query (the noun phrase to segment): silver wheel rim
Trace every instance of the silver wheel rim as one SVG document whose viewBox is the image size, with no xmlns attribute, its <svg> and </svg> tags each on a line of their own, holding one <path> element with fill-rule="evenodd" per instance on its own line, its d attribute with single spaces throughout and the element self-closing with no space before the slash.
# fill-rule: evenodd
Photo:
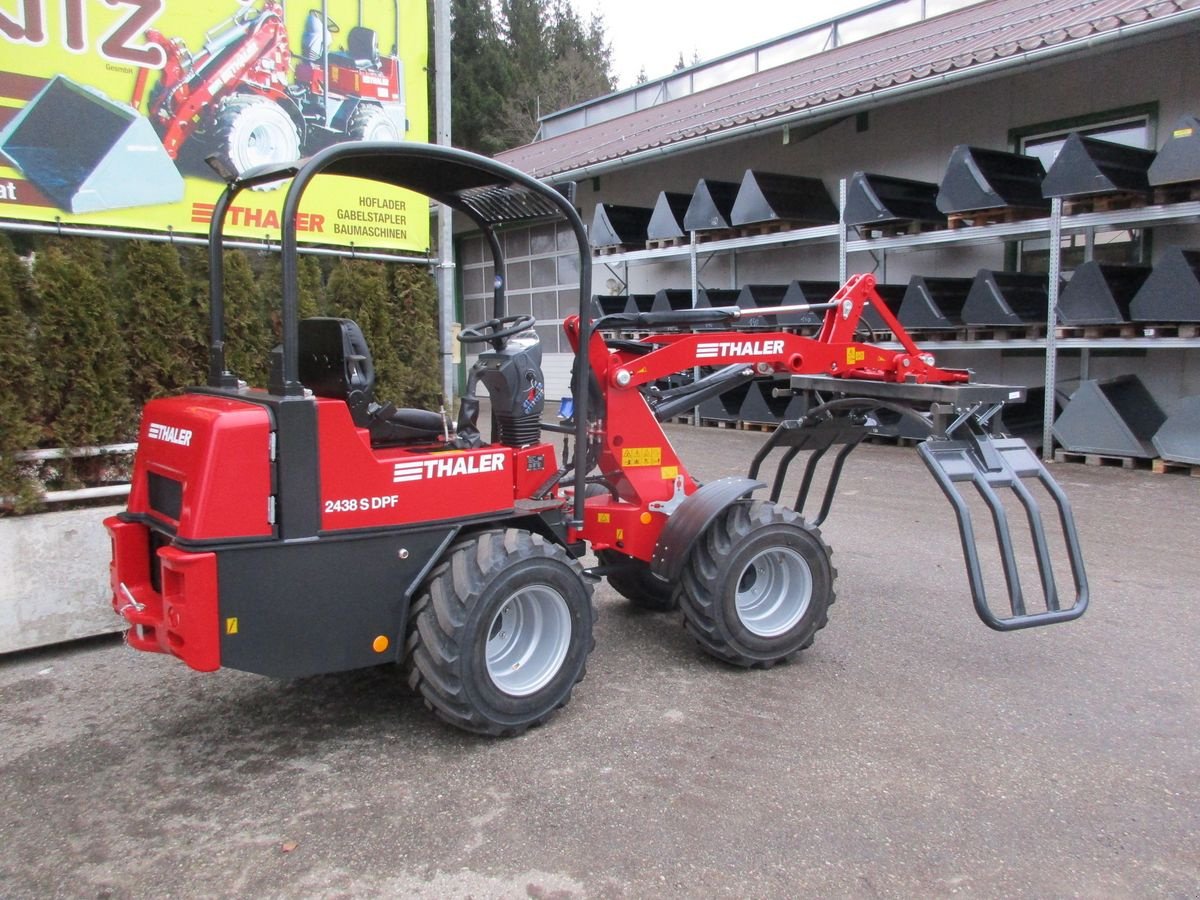
<svg viewBox="0 0 1200 900">
<path fill-rule="evenodd" d="M 536 585 L 521 589 L 510 597 L 492 619 L 485 648 L 487 671 L 494 685 L 505 694 L 518 697 L 531 695 L 546 686 L 559 671 L 568 652 L 572 629 L 570 614 L 566 601 L 559 592 L 545 585 Z"/>
<path fill-rule="evenodd" d="M 294 160 L 299 152 L 294 133 L 294 126 L 284 113 L 280 113 L 281 119 L 272 112 L 266 114 L 271 118 L 261 118 L 250 127 L 241 148 L 239 155 L 244 163 L 243 170 L 265 163 L 285 163 Z M 260 108 L 257 112 L 265 112 L 265 108 Z"/>
<path fill-rule="evenodd" d="M 396 127 L 391 121 L 382 116 L 375 119 L 371 124 L 364 135 L 363 140 L 376 141 L 384 140 L 389 141 L 399 140 L 400 136 Z"/>
<path fill-rule="evenodd" d="M 765 638 L 775 637 L 787 632 L 799 622 L 807 611 L 812 598 L 813 582 L 809 565 L 799 553 L 787 547 L 777 547 L 762 552 L 755 556 L 739 575 L 735 598 L 737 615 L 743 626 L 754 635 Z"/>
</svg>

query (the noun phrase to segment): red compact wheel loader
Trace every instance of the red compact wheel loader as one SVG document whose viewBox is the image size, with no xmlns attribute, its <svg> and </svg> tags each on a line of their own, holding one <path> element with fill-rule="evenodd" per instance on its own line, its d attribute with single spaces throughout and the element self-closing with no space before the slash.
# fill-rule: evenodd
<svg viewBox="0 0 1200 900">
<path fill-rule="evenodd" d="M 240 173 L 259 164 L 285 164 L 330 143 L 347 140 L 401 140 L 407 133 L 402 62 L 396 55 L 399 39 L 399 6 L 394 2 L 395 44 L 391 56 L 380 55 L 377 32 L 360 24 L 350 29 L 344 50 L 331 51 L 329 43 L 340 28 L 327 16 L 325 2 L 307 13 L 298 62 L 295 71 L 282 0 L 264 0 L 261 8 L 246 6 L 209 33 L 203 47 L 193 55 L 181 40 L 168 38 L 156 30 L 147 31 L 145 39 L 163 49 L 167 59 L 159 80 L 150 91 L 148 113 L 170 157 L 175 160 L 192 141 L 203 147 L 197 158 L 215 153 L 227 171 Z M 139 108 L 149 70 L 140 68 L 132 103 Z"/>
<path fill-rule="evenodd" d="M 474 220 L 492 250 L 496 273 L 505 272 L 497 226 L 552 217 L 566 221 L 578 241 L 581 296 L 590 286 L 591 262 L 584 226 L 564 195 L 515 169 L 463 151 L 418 143 L 335 144 L 303 162 L 259 167 L 232 180 L 218 200 L 211 230 L 211 334 L 208 384 L 145 406 L 128 509 L 106 521 L 112 540 L 111 582 L 115 609 L 129 622 L 128 641 L 136 649 L 171 654 L 200 672 L 225 667 L 290 678 L 397 662 L 437 716 L 463 729 L 500 736 L 541 723 L 567 702 L 593 647 L 592 581 L 601 576 L 636 605 L 681 611 L 686 626 L 705 651 L 736 666 L 768 668 L 810 645 L 832 602 L 835 571 L 820 532 L 844 462 L 883 411 L 904 417 L 930 436 L 918 449 L 956 510 L 972 595 L 980 618 L 994 629 L 1009 630 L 1075 619 L 1087 608 L 1086 579 L 1074 523 L 1064 494 L 1024 442 L 989 433 L 994 414 L 1023 390 L 969 382 L 968 372 L 942 368 L 917 348 L 877 295 L 871 275 L 855 276 L 827 303 L 818 335 L 739 330 L 737 306 L 590 318 L 582 309 L 563 324 L 576 356 L 572 420 L 545 424 L 541 352 L 532 317 L 506 313 L 503 280 L 497 278 L 492 319 L 466 327 L 458 339 L 479 347 L 454 427 L 435 411 L 399 408 L 374 397 L 371 353 L 352 319 L 298 319 L 296 213 L 314 176 L 330 172 L 416 190 Z M 248 387 L 225 368 L 222 221 L 239 190 L 288 178 L 282 247 L 282 337 L 266 388 Z M 659 423 L 749 380 L 762 377 L 809 400 L 804 415 L 781 422 L 742 476 L 699 483 L 676 453 Z M 1000 614 L 989 606 L 966 493 L 986 505 L 998 535 L 1009 604 Z M 1038 567 L 1040 600 L 1027 603 L 1002 501 L 1005 495 L 1027 515 Z M 1058 512 L 1075 596 L 1060 597 L 1035 491 Z M 873 303 L 901 346 L 892 350 L 856 339 L 864 305 Z M 817 461 L 836 446 L 819 511 L 804 515 Z M 809 459 L 796 504 L 779 501 L 789 465 L 803 451 Z M 480 384 L 490 396 L 490 436 L 480 427 Z M 648 332 L 636 341 L 605 337 L 620 328 Z M 781 449 L 770 486 L 757 473 Z M 699 368 L 702 376 L 673 383 L 666 376 Z M 581 562 L 589 548 L 600 562 L 588 569 Z"/>
</svg>

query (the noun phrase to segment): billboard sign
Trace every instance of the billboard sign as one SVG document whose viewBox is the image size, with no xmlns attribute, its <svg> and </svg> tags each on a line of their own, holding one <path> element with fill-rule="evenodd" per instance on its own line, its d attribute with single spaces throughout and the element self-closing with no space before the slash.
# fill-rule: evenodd
<svg viewBox="0 0 1200 900">
<path fill-rule="evenodd" d="M 0 218 L 205 234 L 223 181 L 215 172 L 240 172 L 261 163 L 287 163 L 337 142 L 359 140 L 428 140 L 426 0 L 219 0 L 213 4 L 171 0 L 0 0 Z M 357 180 L 324 175 L 309 189 L 297 223 L 300 240 L 324 244 L 425 252 L 429 245 L 428 201 L 417 194 Z M 283 191 L 275 188 L 243 192 L 231 208 L 228 235 L 278 241 Z"/>
</svg>

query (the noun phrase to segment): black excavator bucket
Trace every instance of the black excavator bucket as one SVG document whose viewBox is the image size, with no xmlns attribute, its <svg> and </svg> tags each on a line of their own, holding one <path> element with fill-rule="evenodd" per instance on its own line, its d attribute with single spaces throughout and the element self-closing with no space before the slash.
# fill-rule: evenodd
<svg viewBox="0 0 1200 900">
<path fill-rule="evenodd" d="M 684 215 L 683 226 L 685 231 L 701 231 L 717 229 L 727 229 L 731 227 L 730 217 L 740 186 L 739 182 L 729 182 L 706 179 L 701 179 L 697 184 L 690 203 Z"/>
<path fill-rule="evenodd" d="M 0 132 L 0 148 L 19 168 L 25 178 L 60 209 L 75 215 L 120 208 L 173 203 L 183 198 L 184 181 L 147 119 L 126 104 L 115 102 L 98 91 L 60 75 L 53 78 Z"/>
<path fill-rule="evenodd" d="M 880 412 L 898 415 L 929 435 L 918 447 L 920 456 L 954 509 L 973 603 L 978 617 L 993 630 L 1008 631 L 1068 621 L 1082 615 L 1088 604 L 1088 586 L 1074 517 L 1064 492 L 1024 440 L 990 435 L 988 425 L 1005 403 L 1022 399 L 1025 389 L 983 384 L 944 385 L 895 383 L 850 383 L 834 377 L 795 375 L 790 387 L 811 397 L 806 414 L 797 420 L 784 420 L 755 457 L 748 476 L 753 480 L 774 450 L 782 447 L 769 499 L 780 499 L 790 463 L 802 452 L 809 452 L 794 508 L 802 515 L 813 491 L 819 461 L 836 445 L 820 508 L 810 522 L 819 526 L 827 517 L 848 455 L 873 430 Z M 984 556 L 980 553 L 971 501 L 983 502 L 997 539 L 1000 566 L 1007 591 L 1007 611 L 997 612 L 988 601 Z M 1042 602 L 1032 603 L 1025 585 L 1005 501 L 1010 494 L 1024 514 L 1036 564 Z M 1042 507 L 1047 497 L 1057 514 L 1073 588 L 1070 598 L 1060 590 Z"/>
</svg>

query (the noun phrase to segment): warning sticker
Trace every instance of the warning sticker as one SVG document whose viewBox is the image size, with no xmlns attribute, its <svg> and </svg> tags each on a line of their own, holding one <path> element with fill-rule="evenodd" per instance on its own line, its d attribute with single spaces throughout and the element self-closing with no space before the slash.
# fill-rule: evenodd
<svg viewBox="0 0 1200 900">
<path fill-rule="evenodd" d="M 661 447 L 643 447 L 641 448 L 623 448 L 622 453 L 622 466 L 626 468 L 656 466 L 661 466 L 662 452 Z"/>
</svg>

